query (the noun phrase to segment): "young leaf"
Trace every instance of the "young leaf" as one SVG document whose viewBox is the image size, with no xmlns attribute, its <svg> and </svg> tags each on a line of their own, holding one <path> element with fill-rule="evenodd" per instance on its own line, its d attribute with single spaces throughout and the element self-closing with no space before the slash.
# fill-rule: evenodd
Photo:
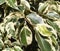
<svg viewBox="0 0 60 51">
<path fill-rule="evenodd" d="M 51 36 L 52 34 L 53 33 L 49 31 L 46 27 L 46 26 L 38 24 L 36 28 L 40 33 L 41 34 L 44 36 Z"/>
</svg>

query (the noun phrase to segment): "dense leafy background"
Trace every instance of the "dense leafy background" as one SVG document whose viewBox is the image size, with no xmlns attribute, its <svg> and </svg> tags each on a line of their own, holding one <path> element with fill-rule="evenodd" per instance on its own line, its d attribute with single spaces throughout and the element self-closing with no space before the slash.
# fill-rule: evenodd
<svg viewBox="0 0 60 51">
<path fill-rule="evenodd" d="M 60 3 L 59 1 L 49 0 L 45 1 L 43 0 L 39 1 L 41 0 L 0 0 L 0 51 L 60 51 L 59 49 L 60 47 Z"/>
</svg>

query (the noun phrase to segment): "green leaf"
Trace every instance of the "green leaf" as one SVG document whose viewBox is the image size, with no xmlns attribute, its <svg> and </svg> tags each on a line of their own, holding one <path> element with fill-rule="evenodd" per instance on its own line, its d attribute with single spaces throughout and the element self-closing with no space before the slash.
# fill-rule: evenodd
<svg viewBox="0 0 60 51">
<path fill-rule="evenodd" d="M 52 22 L 53 21 L 47 20 L 47 23 L 51 26 L 57 31 L 59 32 L 60 31 L 58 25 L 57 24 Z"/>
<path fill-rule="evenodd" d="M 27 15 L 27 19 L 28 17 L 34 25 L 35 24 L 44 23 L 43 18 L 42 20 L 42 16 L 41 18 L 38 14 L 34 13 L 30 13 L 32 14 Z"/>
<path fill-rule="evenodd" d="M 0 49 L 2 49 L 4 45 L 3 41 L 0 39 Z"/>
<path fill-rule="evenodd" d="M 26 34 L 28 36 L 30 36 L 31 33 L 29 29 L 25 28 Z"/>
<path fill-rule="evenodd" d="M 25 28 L 24 27 L 21 31 L 20 35 L 21 37 L 21 41 L 23 45 L 27 45 L 26 34 L 27 33 Z"/>
<path fill-rule="evenodd" d="M 14 39 L 16 35 L 15 33 L 15 29 L 14 24 L 13 22 L 8 22 L 10 23 L 6 23 L 5 28 L 5 29 L 7 33 L 7 35 L 10 35 L 6 37 L 11 38 L 13 35 Z"/>
<path fill-rule="evenodd" d="M 6 0 L 0 0 L 0 5 L 2 5 L 5 1 Z"/>
<path fill-rule="evenodd" d="M 52 42 L 56 45 L 57 44 L 56 37 L 55 38 L 52 34 L 51 38 Z"/>
<path fill-rule="evenodd" d="M 4 23 L 3 23 L 1 24 L 0 25 L 0 30 L 3 34 L 5 32 L 4 27 Z"/>
<path fill-rule="evenodd" d="M 44 36 L 51 36 L 52 34 L 53 33 L 49 31 L 46 26 L 38 24 L 37 27 L 37 29 L 40 33 L 41 34 Z"/>
<path fill-rule="evenodd" d="M 54 12 L 50 12 L 45 15 L 48 16 L 54 19 L 59 19 L 60 17 L 58 13 Z"/>
<path fill-rule="evenodd" d="M 14 51 L 14 49 L 12 48 L 5 48 L 5 49 L 1 51 Z"/>
<path fill-rule="evenodd" d="M 48 43 L 50 42 L 48 42 L 41 37 L 37 31 L 36 30 L 36 35 L 37 41 L 41 50 L 42 51 L 52 51 L 51 45 Z"/>
<path fill-rule="evenodd" d="M 48 5 L 47 3 L 40 3 L 39 6 L 38 10 L 39 14 L 43 13 L 44 9 L 45 10 Z"/>
<path fill-rule="evenodd" d="M 17 1 L 15 0 L 6 0 L 6 3 L 11 7 L 15 9 L 18 9 L 16 6 L 15 2 Z"/>
<path fill-rule="evenodd" d="M 25 0 L 21 0 L 21 5 L 22 3 L 23 7 L 24 5 L 26 10 L 30 10 L 30 6 L 29 2 Z"/>
<path fill-rule="evenodd" d="M 14 50 L 17 51 L 24 51 L 18 46 L 14 46 Z"/>
<path fill-rule="evenodd" d="M 11 35 L 11 37 L 15 38 L 16 37 L 15 30 L 14 32 L 11 28 L 9 31 L 9 34 L 7 35 Z"/>
<path fill-rule="evenodd" d="M 20 12 L 24 12 L 24 8 L 25 10 L 24 6 L 20 6 L 20 4 L 18 7 Z"/>
<path fill-rule="evenodd" d="M 0 33 L 0 39 L 2 39 L 2 33 Z"/>
</svg>

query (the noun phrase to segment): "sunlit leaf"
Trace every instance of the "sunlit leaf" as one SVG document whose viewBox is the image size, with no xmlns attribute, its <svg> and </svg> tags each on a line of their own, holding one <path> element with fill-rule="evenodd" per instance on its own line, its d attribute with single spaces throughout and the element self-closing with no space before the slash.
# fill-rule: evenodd
<svg viewBox="0 0 60 51">
<path fill-rule="evenodd" d="M 40 36 L 38 32 L 36 30 L 37 35 L 36 33 L 36 36 L 39 46 L 41 50 L 42 51 L 52 51 L 51 45 L 48 43 L 50 42 L 48 42 L 41 37 Z"/>
<path fill-rule="evenodd" d="M 36 28 L 40 33 L 41 34 L 44 36 L 51 36 L 52 34 L 47 28 L 47 27 L 43 25 L 39 25 L 39 23 Z"/>
</svg>

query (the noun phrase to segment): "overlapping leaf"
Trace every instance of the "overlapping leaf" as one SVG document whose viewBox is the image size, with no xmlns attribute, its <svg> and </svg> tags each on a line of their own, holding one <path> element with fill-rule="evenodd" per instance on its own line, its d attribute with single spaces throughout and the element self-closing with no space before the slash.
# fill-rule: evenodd
<svg viewBox="0 0 60 51">
<path fill-rule="evenodd" d="M 59 42 L 60 41 L 59 37 L 60 39 L 60 27 L 59 29 L 60 26 L 60 25 L 59 25 L 56 23 L 54 22 L 59 20 L 57 19 L 60 19 L 60 8 L 59 10 L 60 6 L 60 1 L 58 5 L 58 2 L 52 1 L 48 1 L 43 3 L 39 3 L 38 0 L 33 0 L 35 1 L 31 0 L 27 1 L 28 0 L 20 0 L 21 2 L 18 6 L 17 4 L 17 0 L 0 0 L 0 6 L 1 4 L 0 8 L 1 7 L 0 11 L 2 9 L 4 13 L 2 14 L 4 14 L 4 18 L 1 19 L 3 20 L 0 24 L 0 50 L 3 51 L 22 51 L 22 48 L 21 50 L 20 45 L 24 46 L 22 45 L 29 47 L 27 46 L 30 42 L 32 41 L 29 41 L 34 37 L 30 34 L 34 34 L 32 32 L 33 30 L 31 32 L 29 28 L 31 28 L 32 26 L 34 30 L 35 27 L 36 27 L 36 31 L 35 29 L 36 32 L 35 33 L 36 37 L 35 35 L 39 48 L 40 47 L 39 51 L 41 50 L 42 51 L 57 51 L 59 44 L 58 46 L 57 37 Z M 23 22 L 22 24 L 22 20 L 20 23 L 21 18 L 23 18 L 24 20 L 24 25 L 22 26 Z M 7 16 L 5 16 L 6 12 L 5 14 L 5 10 L 7 10 L 9 15 Z M 36 9 L 35 5 L 36 7 L 35 3 L 36 3 L 38 7 L 38 3 L 39 5 L 38 9 Z M 30 37 L 30 40 L 28 40 L 27 41 L 27 36 Z M 28 28 L 24 26 L 27 26 L 29 23 L 29 26 L 30 27 Z M 43 24 L 49 25 L 49 27 L 47 27 Z M 44 39 L 44 37 L 48 37 L 48 39 Z M 28 21 L 31 21 L 27 23 L 27 25 L 26 24 L 28 18 Z M 11 8 L 11 12 L 10 9 L 7 9 L 8 7 Z M 19 28 L 22 28 L 20 27 L 24 27 L 23 28 L 19 30 Z M 32 25 L 30 25 L 30 24 L 30 23 L 34 24 Z M 12 39 L 14 40 L 16 41 L 12 41 Z M 2 13 L 3 12 L 0 13 L 1 15 Z M 37 27 L 36 26 L 33 26 L 36 25 L 37 25 Z M 6 9 L 5 7 L 6 4 Z M 47 18 L 47 23 L 46 21 Z M 58 37 L 56 36 L 59 35 Z M 27 17 L 26 15 L 27 13 Z M 26 17 L 27 19 L 25 19 Z M 20 34 L 19 32 L 20 30 Z M 40 35 L 41 33 L 41 37 Z M 60 20 L 59 21 L 60 23 Z"/>
<path fill-rule="evenodd" d="M 59 31 L 59 28 L 57 24 L 52 22 L 49 20 L 47 20 L 47 23 L 51 26 L 57 31 Z"/>
<path fill-rule="evenodd" d="M 59 19 L 59 14 L 55 12 L 50 12 L 45 15 L 48 16 L 52 18 L 53 19 Z"/>
<path fill-rule="evenodd" d="M 14 46 L 15 51 L 24 51 L 18 46 Z"/>
<path fill-rule="evenodd" d="M 1 51 L 23 51 L 19 46 L 15 46 L 12 48 L 6 48 L 3 50 Z"/>
<path fill-rule="evenodd" d="M 41 37 L 40 36 L 38 32 L 36 30 L 37 35 L 36 33 L 36 36 L 39 46 L 41 50 L 42 51 L 52 51 L 51 45 L 48 43 L 50 42 L 48 42 Z"/>
<path fill-rule="evenodd" d="M 57 44 L 56 37 L 52 36 L 51 35 L 51 39 L 54 45 L 55 44 L 56 45 Z"/>
<path fill-rule="evenodd" d="M 51 36 L 52 34 L 53 33 L 49 31 L 46 26 L 38 24 L 36 28 L 40 33 L 41 34 L 44 36 Z"/>
</svg>

